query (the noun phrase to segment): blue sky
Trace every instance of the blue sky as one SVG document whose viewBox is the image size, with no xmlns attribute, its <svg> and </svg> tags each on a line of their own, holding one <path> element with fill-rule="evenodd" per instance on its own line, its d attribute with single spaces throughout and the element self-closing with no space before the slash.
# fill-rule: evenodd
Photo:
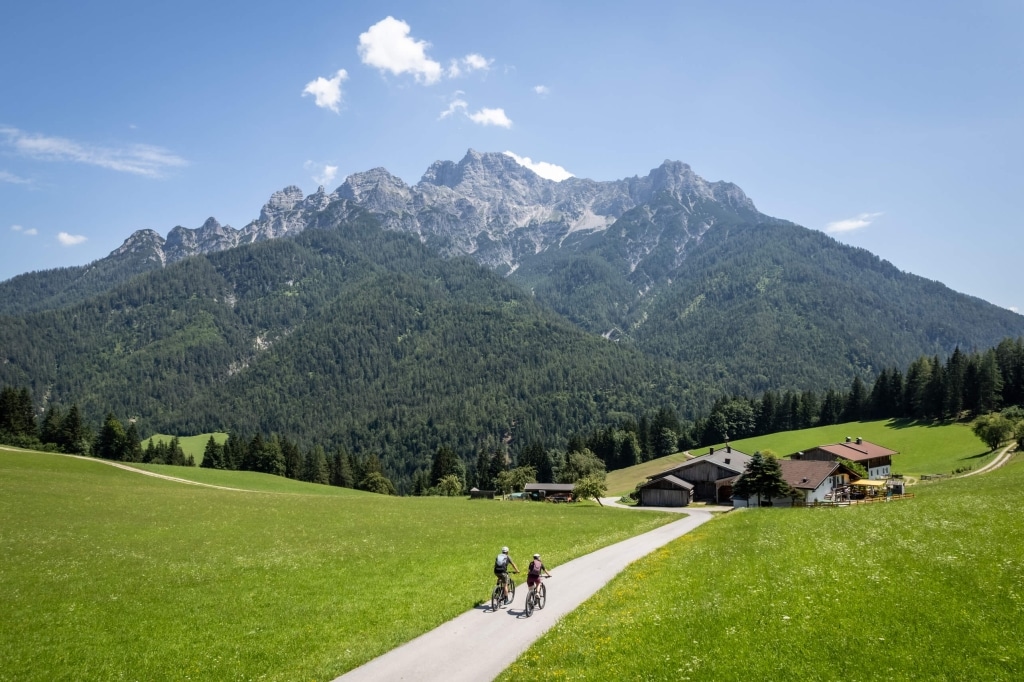
<svg viewBox="0 0 1024 682">
<path fill-rule="evenodd" d="M 8 6 L 0 53 L 0 280 L 31 270 L 84 264 L 110 253 L 134 230 L 197 227 L 210 215 L 239 229 L 256 217 L 271 193 L 288 185 L 338 187 L 348 174 L 383 166 L 413 185 L 435 159 L 460 159 L 469 148 L 516 154 L 553 170 L 604 181 L 646 173 L 666 159 L 684 161 L 706 179 L 736 182 L 762 210 L 872 251 L 904 269 L 1005 307 L 1024 310 L 1024 217 L 1024 4 L 1016 0 L 961 2 L 601 2 L 307 2 L 291 5 L 254 2 L 37 2 Z"/>
</svg>

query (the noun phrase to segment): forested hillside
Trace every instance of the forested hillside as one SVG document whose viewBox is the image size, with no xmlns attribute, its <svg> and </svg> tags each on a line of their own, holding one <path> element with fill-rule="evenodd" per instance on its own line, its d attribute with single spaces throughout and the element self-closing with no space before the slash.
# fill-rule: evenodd
<svg viewBox="0 0 1024 682">
<path fill-rule="evenodd" d="M 78 401 L 88 420 L 96 423 L 108 410 L 124 417 L 137 417 L 140 432 L 192 433 L 217 430 L 284 434 L 302 443 L 343 444 L 358 452 L 374 451 L 392 471 L 429 458 L 441 443 L 467 454 L 485 437 L 552 440 L 598 424 L 616 411 L 631 413 L 691 394 L 681 368 L 652 361 L 637 351 L 585 333 L 539 306 L 523 291 L 470 261 L 436 259 L 411 236 L 379 230 L 372 219 L 365 219 L 336 230 L 309 230 L 295 239 L 269 241 L 184 261 L 140 277 L 88 302 L 53 311 L 4 319 L 0 339 L 7 360 L 0 368 L 0 384 L 30 386 L 35 400 Z"/>
</svg>

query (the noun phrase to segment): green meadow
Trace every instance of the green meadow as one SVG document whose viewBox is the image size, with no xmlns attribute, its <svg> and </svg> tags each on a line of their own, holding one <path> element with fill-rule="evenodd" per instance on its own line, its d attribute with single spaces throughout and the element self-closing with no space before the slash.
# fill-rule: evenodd
<svg viewBox="0 0 1024 682">
<path fill-rule="evenodd" d="M 216 442 L 222 445 L 228 440 L 228 433 L 215 432 L 190 436 L 178 436 L 179 444 L 186 456 L 191 455 L 197 465 L 201 464 L 207 443 L 212 434 Z M 143 440 L 141 444 L 144 450 L 151 441 L 154 445 L 161 441 L 169 445 L 174 436 L 163 434 L 155 434 L 148 438 Z"/>
<path fill-rule="evenodd" d="M 991 473 L 916 487 L 916 498 L 891 503 L 827 509 L 750 509 L 728 513 L 632 565 L 593 598 L 561 621 L 499 678 L 557 680 L 1019 680 L 1024 672 L 1024 646 L 1019 642 L 1024 613 L 1024 463 L 1019 455 L 1009 464 Z"/>
<path fill-rule="evenodd" d="M 818 427 L 809 429 L 771 434 L 731 442 L 739 450 L 751 455 L 758 450 L 770 450 L 781 457 L 819 445 L 841 442 L 848 436 L 854 439 L 860 437 L 899 452 L 893 459 L 893 472 L 916 478 L 923 474 L 950 474 L 959 469 L 976 469 L 991 460 L 992 454 L 984 443 L 972 432 L 969 424 L 959 423 L 926 424 L 901 420 L 879 420 Z M 649 476 L 669 468 L 684 459 L 680 453 L 609 473 L 607 480 L 609 494 L 620 495 L 631 491 Z M 703 454 L 707 449 L 690 451 L 695 455 Z"/>
<path fill-rule="evenodd" d="M 596 506 L 470 501 L 463 498 L 398 498 L 295 482 L 271 476 L 170 467 L 146 467 L 232 487 L 251 487 L 254 491 L 221 490 L 172 482 L 132 473 L 98 462 L 57 455 L 0 449 L 0 593 L 4 596 L 0 630 L 0 680 L 111 679 L 166 680 L 328 680 L 464 612 L 486 599 L 492 585 L 491 561 L 503 543 L 511 546 L 513 559 L 544 551 L 552 566 L 675 519 L 674 515 L 610 513 Z"/>
</svg>

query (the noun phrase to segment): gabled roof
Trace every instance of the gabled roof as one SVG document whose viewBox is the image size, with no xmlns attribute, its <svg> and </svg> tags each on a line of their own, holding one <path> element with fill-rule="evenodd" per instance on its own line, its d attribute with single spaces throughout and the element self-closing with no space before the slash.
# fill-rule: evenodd
<svg viewBox="0 0 1024 682">
<path fill-rule="evenodd" d="M 705 462 L 711 462 L 727 470 L 733 471 L 737 474 L 742 474 L 752 457 L 734 448 L 727 446 L 693 458 L 667 471 L 678 471 Z"/>
<path fill-rule="evenodd" d="M 838 473 L 845 473 L 854 477 L 859 477 L 839 461 L 797 460 L 784 459 L 779 461 L 783 478 L 787 484 L 796 489 L 805 490 L 814 490 L 827 478 Z"/>
<path fill-rule="evenodd" d="M 572 492 L 576 485 L 572 483 L 527 483 L 524 487 L 524 492 L 541 491 L 545 491 L 549 493 L 562 492 Z"/>
<path fill-rule="evenodd" d="M 819 449 L 847 460 L 857 462 L 865 461 L 876 458 L 898 454 L 898 452 L 861 439 L 857 439 L 841 443 L 818 446 Z"/>
<path fill-rule="evenodd" d="M 668 475 L 660 476 L 652 478 L 639 487 L 643 488 L 656 482 L 665 481 L 670 483 L 675 487 L 681 488 L 690 491 L 692 491 L 694 487 L 693 485 L 670 474 Z"/>
</svg>

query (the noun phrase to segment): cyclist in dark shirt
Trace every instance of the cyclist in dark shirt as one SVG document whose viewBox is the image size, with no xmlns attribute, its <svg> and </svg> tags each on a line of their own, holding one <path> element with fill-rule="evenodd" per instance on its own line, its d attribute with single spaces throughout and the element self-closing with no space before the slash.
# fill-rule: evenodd
<svg viewBox="0 0 1024 682">
<path fill-rule="evenodd" d="M 528 568 L 527 585 L 532 592 L 540 583 L 542 574 L 546 577 L 551 577 L 551 574 L 549 573 L 541 560 L 541 555 L 535 552 L 533 559 L 530 563 Z"/>
</svg>

